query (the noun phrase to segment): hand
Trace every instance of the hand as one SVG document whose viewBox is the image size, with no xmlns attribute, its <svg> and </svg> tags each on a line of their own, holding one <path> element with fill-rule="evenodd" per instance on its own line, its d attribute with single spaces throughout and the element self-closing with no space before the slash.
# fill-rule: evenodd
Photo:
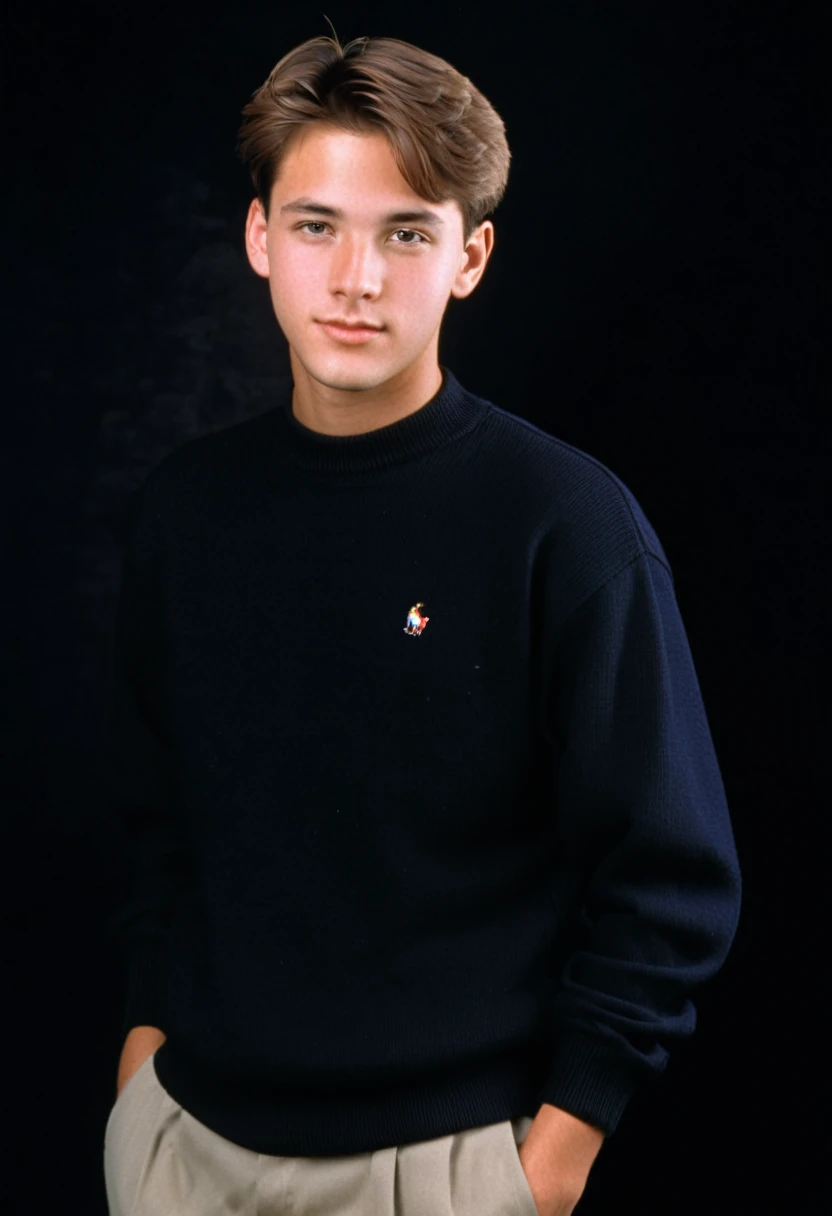
<svg viewBox="0 0 832 1216">
<path fill-rule="evenodd" d="M 159 1028 L 148 1026 L 139 1026 L 131 1029 L 126 1037 L 119 1062 L 116 1086 L 116 1101 L 127 1083 L 149 1057 L 164 1043 L 166 1036 Z"/>
<path fill-rule="evenodd" d="M 604 1139 L 601 1131 L 554 1105 L 543 1103 L 518 1152 L 531 1190 L 539 1216 L 570 1216 L 584 1191 L 589 1172 Z"/>
</svg>

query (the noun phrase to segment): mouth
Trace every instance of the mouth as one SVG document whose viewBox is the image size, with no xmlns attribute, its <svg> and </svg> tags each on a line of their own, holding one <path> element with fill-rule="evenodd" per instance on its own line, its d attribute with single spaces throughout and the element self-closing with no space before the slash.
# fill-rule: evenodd
<svg viewBox="0 0 832 1216">
<path fill-rule="evenodd" d="M 329 336 L 338 341 L 350 344 L 367 342 L 379 336 L 383 331 L 381 327 L 355 326 L 346 326 L 338 323 L 318 322 Z"/>
</svg>

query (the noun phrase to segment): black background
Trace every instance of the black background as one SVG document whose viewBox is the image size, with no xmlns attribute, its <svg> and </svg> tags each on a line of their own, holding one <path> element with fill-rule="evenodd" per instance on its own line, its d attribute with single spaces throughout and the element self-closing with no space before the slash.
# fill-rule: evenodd
<svg viewBox="0 0 832 1216">
<path fill-rule="evenodd" d="M 495 213 L 496 249 L 475 295 L 448 308 L 439 354 L 466 387 L 601 459 L 633 490 L 668 552 L 732 812 L 745 882 L 744 912 L 726 967 L 699 996 L 700 1027 L 655 1087 L 637 1097 L 598 1159 L 579 1213 L 789 1211 L 815 1121 L 799 1091 L 821 1064 L 815 1037 L 825 1014 L 805 983 L 804 951 L 825 897 L 806 877 L 821 818 L 820 531 L 823 440 L 810 421 L 820 402 L 822 159 L 811 9 L 726 4 L 511 4 L 487 16 L 479 4 L 325 4 L 342 44 L 362 34 L 402 37 L 446 58 L 476 83 L 504 118 L 513 158 L 506 199 Z M 124 980 L 103 928 L 130 872 L 102 794 L 102 750 L 108 705 L 113 615 L 121 552 L 114 531 L 127 493 L 165 453 L 195 435 L 262 411 L 290 370 L 265 283 L 249 269 L 241 240 L 251 185 L 234 152 L 240 109 L 276 61 L 298 42 L 330 31 L 321 8 L 240 1 L 224 6 L 15 5 L 5 28 L 6 385 L 2 417 L 5 892 L 8 898 L 6 1087 L 13 1131 L 9 1211 L 104 1215 L 103 1133 L 115 1089 Z"/>
</svg>

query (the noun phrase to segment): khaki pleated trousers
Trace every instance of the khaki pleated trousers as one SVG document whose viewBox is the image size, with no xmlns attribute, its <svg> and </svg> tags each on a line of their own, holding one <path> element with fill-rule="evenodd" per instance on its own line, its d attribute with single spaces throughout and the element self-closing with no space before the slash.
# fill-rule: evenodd
<svg viewBox="0 0 832 1216">
<path fill-rule="evenodd" d="M 533 1123 L 528 1115 L 423 1141 L 350 1155 L 325 1157 L 273 1156 L 250 1151 L 218 1135 L 188 1113 L 165 1090 L 156 1077 L 152 1054 L 122 1088 L 107 1119 L 104 1147 L 104 1176 L 110 1216 L 481 1216 L 539 1216 L 517 1149 Z"/>
</svg>

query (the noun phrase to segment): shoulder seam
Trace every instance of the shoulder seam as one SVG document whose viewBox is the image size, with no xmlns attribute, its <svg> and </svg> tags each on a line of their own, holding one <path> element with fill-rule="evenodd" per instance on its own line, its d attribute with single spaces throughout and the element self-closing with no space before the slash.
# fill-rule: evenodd
<svg viewBox="0 0 832 1216">
<path fill-rule="evenodd" d="M 633 556 L 627 560 L 590 592 L 576 605 L 572 608 L 563 622 L 564 627 L 594 597 L 632 565 L 646 557 L 654 559 L 669 576 L 672 586 L 675 586 L 672 572 L 666 563 L 650 549 L 642 548 Z"/>
<path fill-rule="evenodd" d="M 516 423 L 543 436 L 548 440 L 594 466 L 611 482 L 624 502 L 637 534 L 642 540 L 643 548 L 640 552 L 649 553 L 663 566 L 673 582 L 673 573 L 665 559 L 646 545 L 643 540 L 643 531 L 635 517 L 632 506 L 622 488 L 620 479 L 597 458 L 542 429 L 529 421 L 511 413 L 492 403 L 492 409 L 511 422 Z M 621 569 L 626 568 L 626 564 Z"/>
</svg>

